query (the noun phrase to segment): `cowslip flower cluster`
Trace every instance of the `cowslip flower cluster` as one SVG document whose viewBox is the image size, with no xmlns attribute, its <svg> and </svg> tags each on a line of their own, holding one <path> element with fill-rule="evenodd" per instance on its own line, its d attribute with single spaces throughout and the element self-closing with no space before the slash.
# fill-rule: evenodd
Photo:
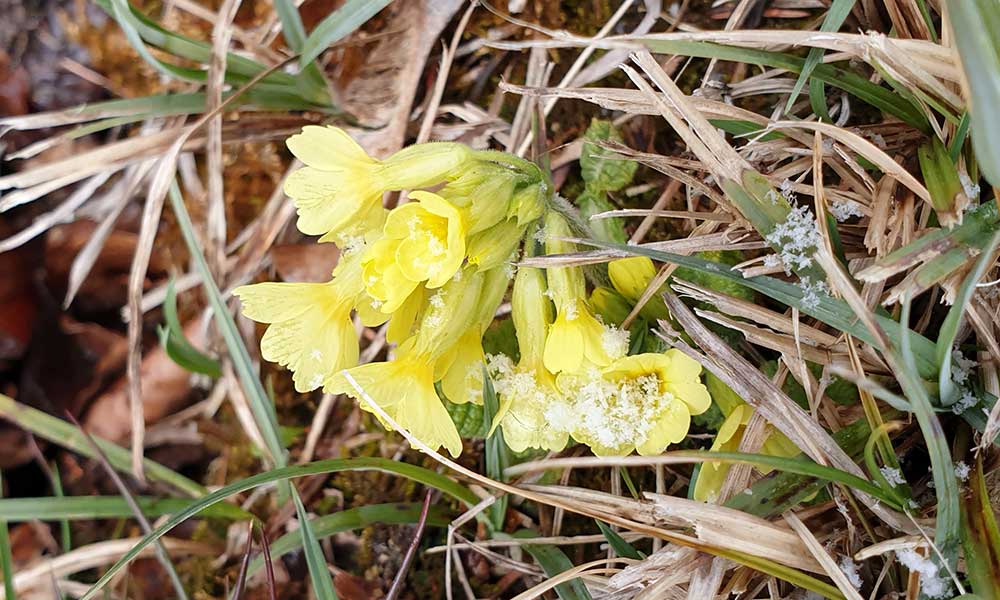
<svg viewBox="0 0 1000 600">
<path fill-rule="evenodd" d="M 445 403 L 483 403 L 484 375 L 490 375 L 501 403 L 491 427 L 500 427 L 510 448 L 562 449 L 571 439 L 588 444 L 597 454 L 657 453 L 686 436 L 691 416 L 707 409 L 711 398 L 699 378 L 701 366 L 676 350 L 629 355 L 628 333 L 605 321 L 593 311 L 582 269 L 575 267 L 513 269 L 513 261 L 522 248 L 525 254 L 574 252 L 567 220 L 548 206 L 550 183 L 535 165 L 503 153 L 473 150 L 457 143 L 438 142 L 413 145 L 381 161 L 368 156 L 342 129 L 311 125 L 287 141 L 290 151 L 306 165 L 289 176 L 284 189 L 297 208 L 299 230 L 339 246 L 342 255 L 330 281 L 322 283 L 262 283 L 236 288 L 246 317 L 269 325 L 261 341 L 262 358 L 291 369 L 297 392 L 322 391 L 356 397 L 362 409 L 375 413 L 370 400 L 427 445 L 459 455 L 463 444 Z M 483 338 L 515 279 L 510 297 L 520 356 L 516 365 L 510 357 L 484 353 Z M 367 327 L 386 325 L 386 340 L 395 346 L 389 359 L 360 365 L 356 322 Z M 631 297 L 648 271 L 653 266 L 632 262 L 611 266 L 610 277 L 620 295 Z M 384 193 L 406 191 L 409 200 L 388 211 L 383 205 Z"/>
</svg>

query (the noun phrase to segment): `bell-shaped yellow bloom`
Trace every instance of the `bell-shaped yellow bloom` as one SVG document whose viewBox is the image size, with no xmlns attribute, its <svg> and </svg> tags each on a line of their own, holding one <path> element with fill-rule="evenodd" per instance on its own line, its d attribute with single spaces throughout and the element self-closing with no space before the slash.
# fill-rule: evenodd
<svg viewBox="0 0 1000 600">
<path fill-rule="evenodd" d="M 477 404 L 482 404 L 483 398 L 482 394 L 484 384 L 483 373 L 486 359 L 482 344 L 482 333 L 478 327 L 470 327 L 453 347 L 442 359 L 442 369 L 441 388 L 446 398 L 455 404 L 462 404 L 470 402 Z"/>
<path fill-rule="evenodd" d="M 381 218 L 381 198 L 385 191 L 425 187 L 441 183 L 471 159 L 471 151 L 461 144 L 445 143 L 422 144 L 404 149 L 383 162 L 372 158 L 344 131 L 334 127 L 306 126 L 301 133 L 288 138 L 287 147 L 307 166 L 292 173 L 285 182 L 284 191 L 294 201 L 298 214 L 297 228 L 309 235 L 322 235 L 329 239 L 348 229 L 362 231 L 361 227 L 370 226 Z"/>
<path fill-rule="evenodd" d="M 336 279 L 327 283 L 263 283 L 238 287 L 233 293 L 242 300 L 244 314 L 254 321 L 270 324 L 261 340 L 261 352 L 264 359 L 282 365 L 292 371 L 295 388 L 298 392 L 306 392 L 319 388 L 332 372 L 357 365 L 359 351 L 358 340 L 350 315 L 356 295 L 343 294 L 341 282 Z"/>
<path fill-rule="evenodd" d="M 369 397 L 394 420 L 417 438 L 433 449 L 446 448 L 452 456 L 457 457 L 462 451 L 462 441 L 452 420 L 437 394 L 434 385 L 434 361 L 427 355 L 421 355 L 401 349 L 401 355 L 392 361 L 371 363 L 355 367 L 346 371 L 364 393 L 359 392 L 342 371 L 335 374 L 324 388 L 325 392 L 333 394 L 345 394 L 357 399 L 362 409 L 376 414 L 365 396 Z"/>
<path fill-rule="evenodd" d="M 552 373 L 579 370 L 587 362 L 598 367 L 606 366 L 613 360 L 607 344 L 611 340 L 608 336 L 608 330 L 593 314 L 586 300 L 585 282 L 582 270 L 578 267 L 553 267 L 546 270 L 549 294 L 556 308 L 556 318 L 549 329 L 544 352 L 544 365 Z M 572 232 L 565 218 L 551 210 L 545 217 L 546 251 L 550 254 L 560 254 L 576 251 L 575 245 L 562 240 L 572 236 Z"/>
<path fill-rule="evenodd" d="M 599 456 L 624 455 L 635 450 L 644 455 L 659 454 L 670 444 L 679 442 L 687 435 L 691 415 L 706 411 L 711 400 L 707 391 L 699 381 L 700 365 L 675 349 L 662 354 L 653 353 L 622 357 L 603 370 L 560 374 L 557 381 L 561 391 L 572 400 L 572 406 L 566 413 L 567 423 L 560 425 L 569 427 L 574 438 L 588 445 Z"/>
<path fill-rule="evenodd" d="M 649 284 L 654 278 L 657 272 L 652 260 L 644 256 L 634 256 L 627 258 L 611 261 L 608 265 L 608 273 L 614 287 L 619 293 L 634 304 L 639 301 Z M 650 319 L 667 319 L 669 314 L 663 300 L 658 294 L 653 294 L 639 313 Z"/>
<path fill-rule="evenodd" d="M 384 313 L 395 312 L 421 283 L 432 289 L 441 287 L 455 275 L 465 258 L 465 224 L 458 210 L 439 196 L 430 192 L 416 191 L 410 195 L 416 201 L 405 204 L 391 211 L 387 218 L 381 238 L 367 249 L 363 258 L 364 280 L 368 294 L 382 303 L 379 308 Z"/>
<path fill-rule="evenodd" d="M 547 296 L 544 277 L 539 269 L 523 267 L 516 274 L 512 297 L 512 318 L 514 322 L 521 356 L 516 367 L 508 357 L 501 355 L 490 357 L 489 368 L 501 404 L 490 429 L 502 426 L 505 444 L 518 453 L 532 447 L 547 450 L 561 450 L 568 442 L 568 429 L 554 427 L 552 422 L 558 422 L 567 404 L 556 387 L 554 378 L 542 364 L 547 329 L 552 319 L 552 308 Z"/>
</svg>

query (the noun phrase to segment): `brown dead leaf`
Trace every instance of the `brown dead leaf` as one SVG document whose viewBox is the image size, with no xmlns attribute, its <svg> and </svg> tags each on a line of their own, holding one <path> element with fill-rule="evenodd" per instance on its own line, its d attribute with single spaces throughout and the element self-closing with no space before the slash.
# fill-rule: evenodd
<svg viewBox="0 0 1000 600">
<path fill-rule="evenodd" d="M 281 279 L 287 282 L 324 282 L 329 281 L 333 269 L 336 265 L 339 257 L 339 249 L 333 244 L 327 244 L 306 243 L 302 244 L 286 244 L 273 246 L 271 250 L 272 261 L 277 272 Z"/>
<path fill-rule="evenodd" d="M 353 115 L 364 125 L 378 129 L 352 131 L 352 135 L 370 153 L 378 157 L 394 152 L 402 146 L 411 114 L 411 106 L 429 54 L 440 39 L 441 32 L 464 2 L 460 0 L 411 0 L 392 4 L 383 12 L 388 16 L 379 31 L 391 32 L 363 47 L 365 62 L 348 78 L 340 78 L 338 89 L 344 109 Z M 346 40 L 348 44 L 364 40 L 364 33 L 356 32 Z M 351 48 L 336 51 L 341 54 L 351 52 Z"/>
<path fill-rule="evenodd" d="M 383 597 L 382 591 L 372 582 L 367 581 L 363 578 L 344 571 L 338 571 L 334 577 L 334 586 L 337 593 L 338 597 L 344 600 L 372 600 Z"/>
<path fill-rule="evenodd" d="M 159 345 L 146 353 L 141 365 L 141 395 L 146 423 L 151 424 L 183 407 L 187 402 L 191 386 L 191 374 L 171 360 Z M 130 431 L 127 381 L 122 376 L 112 387 L 93 402 L 83 421 L 84 428 L 91 433 L 110 440 L 119 441 L 125 439 Z M 205 335 L 196 319 L 184 325 L 184 334 L 191 343 L 197 347 L 204 345 Z"/>
</svg>

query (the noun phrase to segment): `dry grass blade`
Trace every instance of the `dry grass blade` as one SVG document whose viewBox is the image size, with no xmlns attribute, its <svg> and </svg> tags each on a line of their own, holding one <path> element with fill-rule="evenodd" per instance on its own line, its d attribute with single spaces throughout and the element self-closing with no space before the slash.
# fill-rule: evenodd
<svg viewBox="0 0 1000 600">
<path fill-rule="evenodd" d="M 810 553 L 822 566 L 827 575 L 831 578 L 843 594 L 850 600 L 863 600 L 858 591 L 822 545 L 807 526 L 803 523 L 795 513 L 789 511 L 783 515 L 784 519 L 802 540 Z"/>
<path fill-rule="evenodd" d="M 426 523 L 433 491 L 429 489 L 426 493 L 418 522 L 414 531 L 413 537 L 401 564 L 399 570 L 395 576 L 389 591 L 386 596 L 386 600 L 396 600 L 402 592 L 404 580 L 419 546 Z"/>
</svg>

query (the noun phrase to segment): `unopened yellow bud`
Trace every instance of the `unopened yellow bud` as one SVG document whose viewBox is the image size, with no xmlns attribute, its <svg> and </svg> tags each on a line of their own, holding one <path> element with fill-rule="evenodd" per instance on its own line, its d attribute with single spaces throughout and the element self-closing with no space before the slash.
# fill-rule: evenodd
<svg viewBox="0 0 1000 600">
<path fill-rule="evenodd" d="M 545 277 L 539 268 L 521 267 L 518 271 L 514 282 L 512 294 L 512 317 L 515 327 L 522 363 L 536 363 L 541 362 L 544 351 L 547 329 L 554 319 L 552 304 L 546 295 Z"/>
<path fill-rule="evenodd" d="M 536 183 L 523 186 L 516 190 L 510 205 L 508 213 L 508 217 L 516 217 L 518 224 L 522 226 L 526 225 L 542 216 L 545 208 L 544 195 L 544 188 L 539 184 Z"/>
<path fill-rule="evenodd" d="M 385 160 L 380 171 L 381 180 L 386 190 L 396 190 L 422 188 L 433 186 L 457 175 L 459 170 L 469 163 L 472 153 L 469 148 L 461 144 L 450 142 L 433 142 L 406 147 Z"/>
<path fill-rule="evenodd" d="M 524 228 L 519 227 L 515 219 L 508 219 L 496 225 L 471 237 L 468 244 L 468 263 L 475 265 L 481 270 L 488 270 L 500 266 L 509 261 L 520 243 L 524 235 Z"/>
<path fill-rule="evenodd" d="M 634 304 L 639 301 L 648 286 L 656 275 L 656 269 L 652 261 L 647 256 L 636 256 L 612 261 L 608 265 L 608 273 L 614 287 L 623 296 Z M 650 297 L 639 313 L 650 319 L 663 319 L 668 318 L 669 314 L 661 297 L 657 293 Z"/>
<path fill-rule="evenodd" d="M 623 296 L 613 289 L 605 287 L 598 287 L 593 290 L 590 297 L 590 302 L 596 313 L 601 316 L 604 322 L 618 326 L 625 320 L 631 311 L 632 306 Z"/>
</svg>

